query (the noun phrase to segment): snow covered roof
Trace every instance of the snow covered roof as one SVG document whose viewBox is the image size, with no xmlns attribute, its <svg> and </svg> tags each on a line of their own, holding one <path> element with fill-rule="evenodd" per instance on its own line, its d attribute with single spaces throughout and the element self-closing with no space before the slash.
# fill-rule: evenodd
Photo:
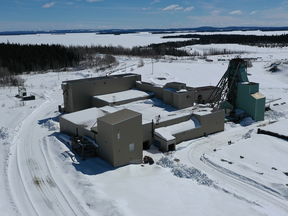
<svg viewBox="0 0 288 216">
<path fill-rule="evenodd" d="M 141 100 L 121 105 L 110 107 L 112 106 L 107 106 L 99 108 L 100 109 L 104 112 L 107 113 L 112 113 L 122 109 L 129 109 L 138 112 L 142 114 L 142 124 L 152 123 L 151 122 L 153 119 L 155 123 L 157 118 L 158 120 L 159 118 L 159 122 L 164 122 L 169 120 L 176 119 L 180 117 L 192 115 L 192 113 L 196 114 L 201 116 L 209 114 L 214 111 L 213 110 L 213 109 L 207 106 L 189 107 L 184 109 L 178 110 L 166 104 L 162 101 L 156 98 L 152 98 L 152 99 Z"/>
<path fill-rule="evenodd" d="M 165 90 L 179 93 L 185 92 L 189 92 L 188 91 L 187 89 L 182 89 L 178 90 L 170 87 L 168 88 L 163 89 Z"/>
<path fill-rule="evenodd" d="M 187 92 L 187 89 L 180 89 L 182 90 L 178 90 L 177 93 L 183 92 Z"/>
<path fill-rule="evenodd" d="M 114 112 L 99 119 L 99 121 L 105 122 L 112 125 L 119 123 L 137 116 L 141 115 L 141 113 L 136 112 L 132 110 L 126 109 L 122 109 L 122 110 L 115 112 Z"/>
<path fill-rule="evenodd" d="M 165 127 L 157 128 L 154 133 L 160 137 L 167 141 L 175 139 L 175 138 L 173 135 L 196 128 L 201 126 L 198 120 L 193 116 L 190 120 L 186 121 L 176 124 Z"/>
<path fill-rule="evenodd" d="M 240 84 L 247 85 L 251 85 L 249 86 L 255 85 L 259 85 L 259 83 L 251 82 L 239 82 Z"/>
<path fill-rule="evenodd" d="M 146 92 L 135 89 L 131 89 L 129 90 L 118 92 L 101 95 L 95 96 L 93 98 L 99 99 L 103 101 L 105 101 L 109 103 L 124 101 L 132 99 L 142 98 L 147 97 L 153 96 L 154 94 L 154 92 Z"/>
<path fill-rule="evenodd" d="M 266 97 L 261 93 L 259 92 L 255 93 L 250 95 L 256 99 L 261 99 Z"/>
<path fill-rule="evenodd" d="M 86 129 L 91 130 L 89 129 L 93 126 L 95 127 L 97 124 L 97 120 L 98 118 L 103 116 L 106 115 L 103 111 L 97 108 L 93 107 L 93 108 L 86 109 L 81 111 L 74 112 L 69 114 L 62 115 L 62 118 L 74 123 L 75 124 L 80 125 L 84 125 Z"/>
<path fill-rule="evenodd" d="M 167 141 L 170 141 L 176 139 L 170 132 L 170 131 L 165 128 L 167 127 L 163 127 L 155 129 L 154 134 Z"/>
<path fill-rule="evenodd" d="M 83 82 L 88 82 L 92 80 L 101 80 L 99 79 L 103 80 L 116 79 L 118 78 L 131 77 L 133 76 L 138 77 L 136 76 L 141 77 L 141 75 L 132 73 L 129 73 L 125 74 L 121 74 L 106 76 L 94 77 L 90 78 L 80 79 L 71 80 L 63 81 L 62 84 L 78 83 Z"/>
</svg>

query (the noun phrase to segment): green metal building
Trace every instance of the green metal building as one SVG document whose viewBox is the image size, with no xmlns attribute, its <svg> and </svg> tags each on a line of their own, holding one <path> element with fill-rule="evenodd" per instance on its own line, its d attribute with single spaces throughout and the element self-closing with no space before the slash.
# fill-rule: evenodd
<svg viewBox="0 0 288 216">
<path fill-rule="evenodd" d="M 259 121 L 264 119 L 265 105 L 265 101 L 266 99 L 264 95 L 259 92 L 259 85 L 258 83 L 250 82 L 245 82 L 241 83 L 238 83 L 237 97 L 236 102 L 236 107 L 239 109 L 244 110 L 247 115 L 251 117 L 256 121 Z"/>
</svg>

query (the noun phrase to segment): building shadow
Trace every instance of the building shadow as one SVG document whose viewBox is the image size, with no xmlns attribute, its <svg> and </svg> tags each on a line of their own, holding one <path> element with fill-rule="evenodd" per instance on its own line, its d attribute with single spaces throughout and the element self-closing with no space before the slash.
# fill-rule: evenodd
<svg viewBox="0 0 288 216">
<path fill-rule="evenodd" d="M 101 158 L 97 157 L 88 156 L 84 158 L 81 156 L 79 156 L 77 152 L 72 150 L 71 146 L 66 142 L 61 139 L 60 136 L 63 133 L 55 132 L 51 134 L 47 137 L 52 137 L 56 138 L 59 142 L 63 143 L 67 148 L 62 151 L 59 156 L 63 161 L 68 160 L 72 161 L 71 165 L 75 167 L 75 169 L 83 174 L 88 175 L 97 175 L 117 169 L 118 168 L 115 168 L 111 165 L 103 160 Z"/>
</svg>

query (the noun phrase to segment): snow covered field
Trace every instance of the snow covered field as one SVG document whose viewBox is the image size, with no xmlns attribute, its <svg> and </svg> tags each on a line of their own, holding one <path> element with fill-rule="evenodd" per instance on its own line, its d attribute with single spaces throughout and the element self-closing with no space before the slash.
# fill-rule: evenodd
<svg viewBox="0 0 288 216">
<path fill-rule="evenodd" d="M 188 40 L 183 38 L 169 39 L 161 39 L 161 37 L 166 36 L 171 36 L 191 33 L 192 32 L 169 34 L 152 34 L 148 32 L 139 32 L 141 33 L 128 34 L 116 35 L 110 34 L 98 35 L 94 33 L 79 33 L 57 34 L 48 34 L 14 35 L 0 35 L 0 43 L 6 43 L 9 41 L 10 43 L 31 44 L 60 44 L 68 46 L 71 45 L 84 45 L 90 46 L 91 44 L 98 45 L 111 45 L 116 46 L 120 45 L 124 47 L 143 46 L 148 45 L 152 43 L 161 43 L 171 41 L 183 41 Z M 266 32 L 258 31 L 249 31 L 251 32 L 243 31 L 234 31 L 230 32 L 201 32 L 196 34 L 247 34 L 258 35 L 280 35 L 287 32 L 279 31 L 264 31 Z"/>
<path fill-rule="evenodd" d="M 288 215 L 288 176 L 283 173 L 288 173 L 288 141 L 257 133 L 258 128 L 288 135 L 287 125 L 288 107 L 288 48 L 260 48 L 237 45 L 212 45 L 203 46 L 191 46 L 192 50 L 202 51 L 211 48 L 228 49 L 246 52 L 240 57 L 262 57 L 252 62 L 253 67 L 248 69 L 250 82 L 260 82 L 260 92 L 265 95 L 267 101 L 276 100 L 270 103 L 271 111 L 266 112 L 264 121 L 256 122 L 246 119 L 240 124 L 225 123 L 225 131 L 204 137 L 183 142 L 176 146 L 176 151 L 164 155 L 153 146 L 142 154 L 151 156 L 156 163 L 152 165 L 131 165 L 114 169 L 107 163 L 98 158 L 89 158 L 85 161 L 72 152 L 69 146 L 59 139 L 58 105 L 63 104 L 61 82 L 67 80 L 104 75 L 110 71 L 96 73 L 93 69 L 67 72 L 23 75 L 28 94 L 34 94 L 37 100 L 23 102 L 14 97 L 18 92 L 17 88 L 0 88 L 0 201 L 0 215 L 114 215 L 233 215 Z M 212 62 L 182 58 L 172 59 L 168 57 L 153 63 L 153 74 L 151 59 L 145 59 L 144 67 L 137 68 L 138 58 L 117 57 L 120 63 L 118 67 L 119 71 L 114 73 L 132 72 L 142 74 L 142 80 L 162 85 L 170 81 L 183 82 L 190 86 L 216 85 L 228 67 L 229 61 L 217 61 L 218 58 L 233 58 L 233 54 L 229 56 L 211 56 Z M 126 35 L 107 37 L 98 43 L 128 46 L 160 42 L 159 35 L 140 34 L 136 36 Z M 1 36 L 0 41 L 6 42 L 37 43 L 33 38 L 46 38 L 46 43 L 62 43 L 53 39 L 67 36 L 44 35 L 34 36 Z M 75 40 L 64 40 L 70 44 L 93 43 L 85 39 L 86 35 L 75 35 Z M 268 71 L 275 62 L 280 70 L 272 74 Z M 228 146 L 228 140 L 233 143 Z"/>
</svg>

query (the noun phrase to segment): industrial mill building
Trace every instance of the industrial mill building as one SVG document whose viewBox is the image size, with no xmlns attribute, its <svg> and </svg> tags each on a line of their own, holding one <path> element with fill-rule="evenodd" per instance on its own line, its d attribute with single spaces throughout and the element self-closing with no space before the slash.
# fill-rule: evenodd
<svg viewBox="0 0 288 216">
<path fill-rule="evenodd" d="M 140 74 L 124 74 L 122 75 L 110 76 L 68 81 L 64 81 L 62 85 L 64 100 L 64 109 L 68 114 L 60 116 L 60 132 L 70 135 L 86 136 L 94 140 L 100 146 L 97 150 L 99 156 L 110 164 L 115 167 L 131 163 L 140 163 L 142 160 L 142 153 L 143 149 L 148 149 L 153 143 L 164 151 L 174 150 L 176 144 L 182 141 L 213 133 L 224 130 L 224 111 L 216 108 L 212 108 L 203 105 L 193 108 L 193 104 L 199 100 L 207 100 L 209 94 L 214 89 L 211 87 L 202 88 L 199 92 L 196 88 L 188 87 L 183 83 L 174 82 L 168 83 L 163 87 L 155 86 L 149 83 L 142 83 Z"/>
<path fill-rule="evenodd" d="M 158 86 L 141 81 L 141 75 L 132 73 L 84 79 L 67 81 L 62 82 L 64 110 L 67 114 L 60 116 L 60 131 L 71 136 L 85 136 L 97 143 L 97 153 L 99 157 L 116 167 L 132 163 L 142 163 L 142 149 L 149 149 L 153 143 L 161 150 L 166 151 L 175 150 L 177 144 L 183 141 L 207 135 L 224 130 L 225 112 L 237 109 L 242 109 L 255 120 L 262 120 L 264 115 L 265 97 L 259 92 L 259 84 L 248 81 L 247 75 L 236 65 L 234 72 L 228 69 L 217 86 L 207 86 L 195 88 L 179 82 L 170 82 L 163 86 Z M 227 91 L 227 86 L 231 87 L 231 92 Z M 209 101 L 213 106 L 204 104 Z"/>
</svg>

